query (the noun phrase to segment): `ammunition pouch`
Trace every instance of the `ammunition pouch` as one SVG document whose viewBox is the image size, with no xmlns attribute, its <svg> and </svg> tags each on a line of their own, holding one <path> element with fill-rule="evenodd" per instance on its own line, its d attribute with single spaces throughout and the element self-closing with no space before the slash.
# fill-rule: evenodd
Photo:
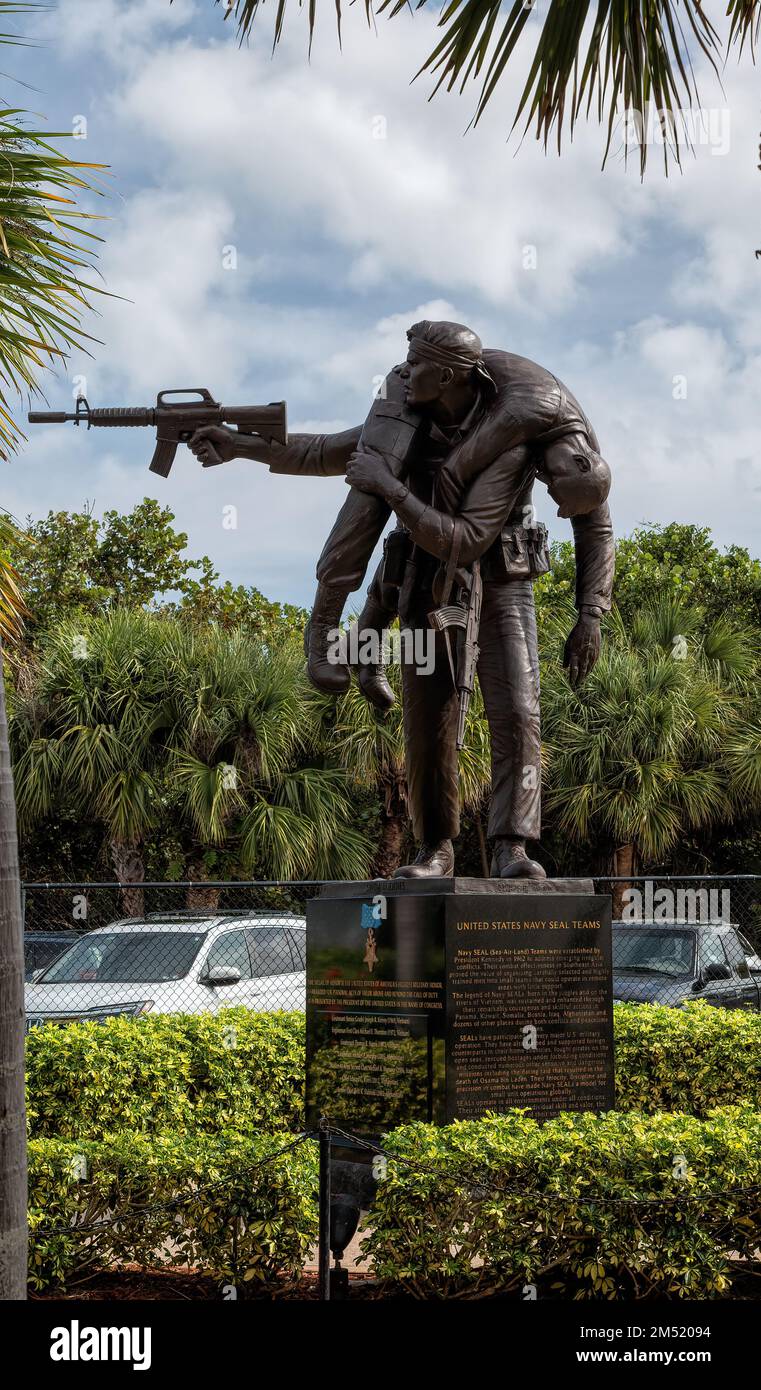
<svg viewBox="0 0 761 1390">
<path fill-rule="evenodd" d="M 501 533 L 483 557 L 481 567 L 484 582 L 504 582 L 514 579 L 535 579 L 551 570 L 547 527 L 542 522 L 526 526 L 521 522 L 506 524 Z"/>
</svg>

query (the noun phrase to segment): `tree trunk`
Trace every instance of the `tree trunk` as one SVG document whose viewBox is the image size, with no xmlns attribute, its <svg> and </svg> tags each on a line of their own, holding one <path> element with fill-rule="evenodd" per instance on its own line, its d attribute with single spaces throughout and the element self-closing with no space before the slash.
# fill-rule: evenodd
<svg viewBox="0 0 761 1390">
<path fill-rule="evenodd" d="M 215 910 L 219 909 L 220 890 L 214 886 L 206 887 L 201 886 L 208 878 L 208 871 L 202 853 L 192 861 L 189 870 L 189 877 L 192 882 L 187 891 L 186 900 L 186 905 L 189 909 L 202 910 Z"/>
<path fill-rule="evenodd" d="M 373 867 L 373 877 L 390 878 L 401 863 L 402 849 L 405 830 L 405 817 L 402 813 L 395 815 L 383 815 L 382 822 L 381 835 Z"/>
<path fill-rule="evenodd" d="M 24 994 L 23 939 L 15 805 L 8 741 L 7 721 L 0 646 L 0 1300 L 26 1300 L 27 1274 L 27 1186 L 24 1075 Z"/>
<path fill-rule="evenodd" d="M 476 811 L 474 817 L 477 834 L 481 864 L 482 876 L 487 879 L 490 875 L 490 865 L 488 853 L 488 849 L 481 816 L 480 811 Z"/>
<path fill-rule="evenodd" d="M 408 824 L 407 805 L 407 785 L 403 772 L 388 765 L 382 765 L 377 784 L 380 800 L 381 835 L 373 867 L 373 875 L 382 878 L 390 878 L 401 863 L 406 829 Z"/>
<path fill-rule="evenodd" d="M 145 878 L 145 869 L 141 847 L 138 842 L 126 843 L 112 841 L 110 847 L 112 861 L 117 879 L 122 887 L 122 908 L 127 916 L 141 917 L 145 914 L 144 893 L 141 886 Z"/>
<path fill-rule="evenodd" d="M 636 850 L 634 844 L 624 846 L 618 847 L 614 852 L 614 877 L 628 878 L 634 874 Z M 630 882 L 625 881 L 612 884 L 612 912 L 614 920 L 620 920 L 623 909 L 623 895 L 631 886 Z"/>
</svg>

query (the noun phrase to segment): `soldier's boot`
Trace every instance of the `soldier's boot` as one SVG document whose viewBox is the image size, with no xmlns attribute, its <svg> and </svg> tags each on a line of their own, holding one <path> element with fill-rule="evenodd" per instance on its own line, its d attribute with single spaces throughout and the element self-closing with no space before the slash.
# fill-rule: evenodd
<svg viewBox="0 0 761 1390">
<path fill-rule="evenodd" d="M 378 662 L 359 661 L 355 667 L 358 683 L 364 697 L 380 712 L 384 714 L 394 705 L 396 698 L 387 678 L 383 656 L 383 642 L 386 629 L 395 616 L 394 612 L 387 609 L 369 594 L 362 612 L 353 626 L 357 633 L 358 650 L 361 645 L 363 633 L 370 631 L 377 633 L 380 656 Z"/>
<path fill-rule="evenodd" d="M 309 679 L 316 688 L 328 694 L 340 695 L 349 688 L 351 680 L 350 670 L 347 664 L 330 659 L 329 649 L 331 641 L 330 635 L 338 629 L 347 594 L 345 589 L 319 583 L 311 615 L 304 632 L 304 644 Z"/>
<path fill-rule="evenodd" d="M 451 877 L 454 872 L 454 852 L 451 840 L 446 839 L 432 845 L 423 844 L 414 862 L 396 869 L 393 878 L 428 878 Z"/>
<path fill-rule="evenodd" d="M 490 876 L 501 878 L 524 878 L 543 879 L 547 877 L 543 866 L 527 855 L 524 838 L 495 838 L 490 871 Z"/>
</svg>

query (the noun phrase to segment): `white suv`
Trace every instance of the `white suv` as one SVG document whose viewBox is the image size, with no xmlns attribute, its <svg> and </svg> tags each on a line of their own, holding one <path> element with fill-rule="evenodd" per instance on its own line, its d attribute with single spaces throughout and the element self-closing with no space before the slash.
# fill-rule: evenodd
<svg viewBox="0 0 761 1390">
<path fill-rule="evenodd" d="M 154 913 L 143 919 L 126 919 L 87 933 L 46 969 L 37 972 L 26 988 L 27 1028 L 39 1023 L 102 1019 L 109 1016 L 175 1012 L 208 1013 L 239 1005 L 260 1011 L 305 1009 L 305 919 L 288 913 Z"/>
</svg>

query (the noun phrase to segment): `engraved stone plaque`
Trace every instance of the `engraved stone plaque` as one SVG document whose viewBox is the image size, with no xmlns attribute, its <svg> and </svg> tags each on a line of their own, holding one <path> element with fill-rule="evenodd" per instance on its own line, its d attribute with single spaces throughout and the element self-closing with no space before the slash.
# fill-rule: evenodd
<svg viewBox="0 0 761 1390">
<path fill-rule="evenodd" d="M 337 894 L 313 900 L 307 908 L 307 1118 L 313 1126 L 323 1113 L 335 1124 L 364 1137 L 416 1120 L 444 1123 L 523 1106 L 540 1121 L 566 1110 L 601 1110 L 613 1107 L 613 1065 L 610 897 L 569 891 L 569 880 L 534 892 L 506 892 L 503 881 L 451 880 L 426 884 L 425 891 L 393 891 L 390 883 L 331 885 Z"/>
</svg>

